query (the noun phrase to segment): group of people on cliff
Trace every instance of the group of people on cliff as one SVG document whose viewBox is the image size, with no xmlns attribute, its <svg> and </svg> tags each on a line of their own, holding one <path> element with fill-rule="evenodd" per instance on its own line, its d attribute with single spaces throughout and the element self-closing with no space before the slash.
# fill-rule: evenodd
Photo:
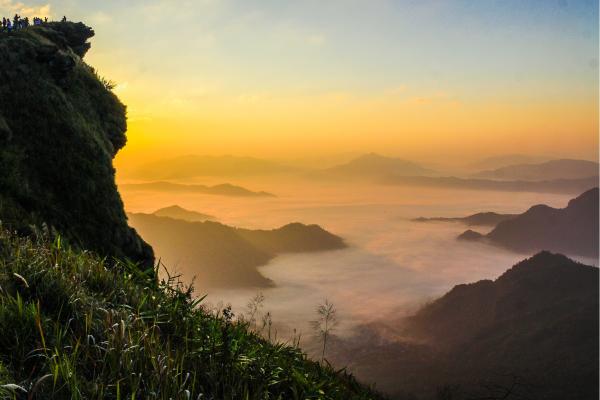
<svg viewBox="0 0 600 400">
<path fill-rule="evenodd" d="M 42 18 L 37 17 L 33 17 L 32 23 L 28 17 L 23 18 L 16 13 L 12 19 L 3 17 L 0 31 L 5 32 L 10 32 L 23 29 L 28 27 L 32 24 L 36 26 L 48 23 L 48 17 Z M 62 18 L 61 22 L 66 22 L 67 20 L 66 16 Z"/>
</svg>

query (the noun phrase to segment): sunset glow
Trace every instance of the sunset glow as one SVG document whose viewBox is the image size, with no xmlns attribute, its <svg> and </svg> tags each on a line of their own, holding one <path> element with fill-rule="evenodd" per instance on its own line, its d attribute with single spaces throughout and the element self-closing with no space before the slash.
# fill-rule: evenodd
<svg viewBox="0 0 600 400">
<path fill-rule="evenodd" d="M 598 143 L 598 26 L 593 22 L 599 11 L 596 1 L 507 2 L 433 1 L 307 1 L 299 2 L 211 0 L 174 2 L 166 1 L 77 1 L 28 2 L 27 8 L 16 1 L 7 0 L 0 3 L 4 15 L 15 11 L 84 20 L 97 31 L 87 61 L 117 85 L 116 92 L 129 108 L 129 143 L 116 162 L 121 168 L 150 159 L 193 153 L 212 155 L 226 154 L 280 157 L 349 152 L 374 151 L 416 159 L 432 159 L 443 153 L 449 158 L 472 159 L 482 155 L 508 152 L 517 147 L 524 153 L 596 159 Z"/>
<path fill-rule="evenodd" d="M 599 0 L 0 0 L 0 399 L 113 399 L 526 400 L 599 399 L 599 100 Z"/>
</svg>

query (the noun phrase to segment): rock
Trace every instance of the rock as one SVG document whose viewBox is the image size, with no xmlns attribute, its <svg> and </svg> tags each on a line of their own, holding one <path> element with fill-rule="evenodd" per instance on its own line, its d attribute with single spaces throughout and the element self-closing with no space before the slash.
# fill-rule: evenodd
<svg viewBox="0 0 600 400">
<path fill-rule="evenodd" d="M 0 219 L 5 227 L 21 232 L 27 232 L 28 227 L 47 225 L 50 231 L 57 231 L 65 241 L 77 247 L 91 250 L 105 256 L 131 260 L 147 267 L 153 266 L 154 260 L 153 251 L 127 223 L 122 201 L 116 187 L 112 159 L 126 143 L 126 122 L 125 107 L 113 93 L 104 86 L 95 73 L 82 59 L 90 46 L 87 40 L 94 35 L 93 30 L 81 23 L 46 23 L 10 34 L 0 34 L 0 168 Z"/>
</svg>

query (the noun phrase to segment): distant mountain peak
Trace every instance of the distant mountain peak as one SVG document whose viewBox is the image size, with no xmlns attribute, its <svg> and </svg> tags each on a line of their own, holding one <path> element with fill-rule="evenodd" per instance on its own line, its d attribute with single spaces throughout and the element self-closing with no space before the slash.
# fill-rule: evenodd
<svg viewBox="0 0 600 400">
<path fill-rule="evenodd" d="M 537 181 L 563 179 L 580 179 L 598 176 L 599 164 L 593 161 L 572 159 L 555 159 L 539 163 L 521 163 L 508 165 L 495 169 L 482 171 L 474 175 L 474 177 L 481 178 L 507 180 L 514 180 Z"/>
<path fill-rule="evenodd" d="M 161 217 L 167 217 L 187 221 L 194 222 L 198 222 L 216 220 L 214 216 L 186 209 L 178 205 L 173 205 L 159 209 L 152 213 L 153 215 Z"/>
<path fill-rule="evenodd" d="M 377 153 L 371 152 L 372 153 L 367 153 L 352 160 L 348 163 L 357 162 L 388 162 L 403 163 L 417 165 L 417 164 L 411 161 L 403 159 L 399 157 L 385 156 Z"/>
<path fill-rule="evenodd" d="M 157 254 L 166 265 L 177 265 L 188 277 L 197 276 L 202 287 L 265 287 L 272 286 L 273 282 L 262 275 L 256 268 L 267 263 L 275 256 L 285 253 L 302 253 L 342 249 L 347 247 L 342 238 L 329 232 L 317 225 L 306 225 L 299 223 L 292 223 L 276 229 L 268 229 L 253 230 L 228 226 L 218 222 L 206 221 L 191 221 L 189 216 L 197 213 L 175 206 L 166 208 L 171 211 L 169 215 L 143 214 L 129 214 L 130 222 L 154 247 Z M 172 215 L 176 212 L 181 214 Z"/>
<path fill-rule="evenodd" d="M 356 158 L 355 160 L 369 160 L 378 159 L 376 160 L 385 159 L 395 159 L 395 157 L 390 157 L 384 156 L 378 153 L 372 152 L 368 153 L 366 153 Z"/>
<path fill-rule="evenodd" d="M 188 154 L 188 155 L 159 160 L 148 163 L 141 166 L 135 170 L 127 171 L 130 176 L 147 180 L 162 180 L 190 178 L 204 176 L 232 177 L 269 175 L 293 172 L 295 169 L 277 162 L 259 158 L 228 155 L 216 156 L 198 155 Z"/>
<path fill-rule="evenodd" d="M 599 207 L 599 194 L 598 187 L 587 191 L 576 198 L 571 200 L 565 208 L 555 208 L 541 204 L 535 205 L 522 214 L 501 222 L 490 232 L 485 236 L 472 231 L 467 231 L 458 237 L 460 239 L 475 240 L 484 239 L 501 246 L 519 252 L 530 252 L 544 250 L 549 250 L 570 255 L 577 255 L 596 258 L 599 253 L 598 231 Z"/>
<path fill-rule="evenodd" d="M 163 211 L 184 211 L 189 212 L 189 210 L 185 209 L 184 208 L 177 205 L 174 205 L 170 206 L 164 207 L 155 211 L 155 213 Z"/>
<path fill-rule="evenodd" d="M 366 178 L 378 180 L 382 180 L 391 176 L 426 176 L 434 174 L 434 171 L 428 169 L 414 162 L 395 157 L 389 157 L 374 153 L 367 153 L 345 163 L 329 168 L 320 172 L 320 176 L 351 179 L 358 178 Z"/>
<path fill-rule="evenodd" d="M 476 231 L 470 229 L 468 230 L 467 230 L 459 236 L 458 237 L 459 240 L 470 241 L 476 241 L 483 238 L 485 236 L 480 233 Z"/>
<path fill-rule="evenodd" d="M 277 197 L 273 194 L 265 191 L 252 191 L 243 187 L 234 185 L 227 183 L 210 186 L 198 184 L 184 184 L 174 183 L 167 181 L 155 181 L 151 182 L 126 184 L 119 185 L 120 189 L 126 190 L 147 191 L 178 192 L 199 193 L 217 195 L 240 197 Z"/>
</svg>

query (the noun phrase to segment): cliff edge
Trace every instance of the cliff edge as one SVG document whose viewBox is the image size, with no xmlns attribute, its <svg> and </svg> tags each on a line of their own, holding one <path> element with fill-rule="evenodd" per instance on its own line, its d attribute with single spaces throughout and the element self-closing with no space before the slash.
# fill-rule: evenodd
<svg viewBox="0 0 600 400">
<path fill-rule="evenodd" d="M 127 218 L 114 179 L 113 158 L 126 142 L 126 108 L 111 91 L 111 86 L 82 60 L 90 46 L 88 39 L 94 36 L 94 31 L 82 23 L 58 22 L 35 26 L 11 33 L 0 33 L 0 168 L 0 219 L 4 227 L 25 234 L 31 231 L 33 226 L 47 226 L 55 230 L 71 244 L 104 255 L 129 259 L 147 266 L 153 265 L 154 259 L 152 248 L 127 224 Z"/>
</svg>

